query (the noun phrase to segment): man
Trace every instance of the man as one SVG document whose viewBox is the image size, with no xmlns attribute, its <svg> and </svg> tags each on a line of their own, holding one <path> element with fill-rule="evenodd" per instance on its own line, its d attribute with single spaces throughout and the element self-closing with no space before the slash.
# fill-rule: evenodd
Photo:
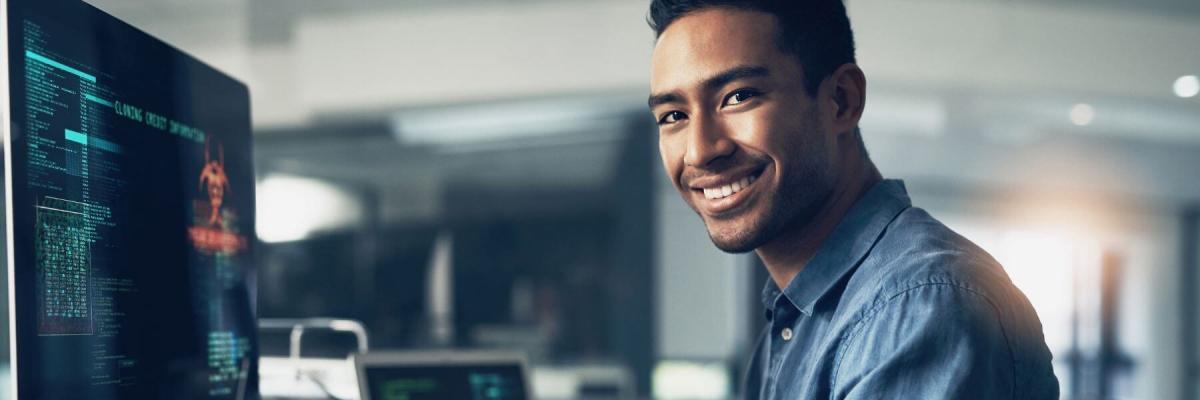
<svg viewBox="0 0 1200 400">
<path fill-rule="evenodd" d="M 841 0 L 777 1 L 653 0 L 649 21 L 658 36 L 652 58 L 650 108 L 659 125 L 660 150 L 665 169 L 686 202 L 700 215 L 714 244 L 726 252 L 757 252 L 771 275 L 761 296 L 768 321 L 751 360 L 744 393 L 753 399 L 1057 399 L 1058 387 L 1036 313 L 993 257 L 911 204 L 901 181 L 884 180 L 867 155 L 858 127 L 866 99 L 866 79 L 855 63 L 852 32 Z"/>
</svg>

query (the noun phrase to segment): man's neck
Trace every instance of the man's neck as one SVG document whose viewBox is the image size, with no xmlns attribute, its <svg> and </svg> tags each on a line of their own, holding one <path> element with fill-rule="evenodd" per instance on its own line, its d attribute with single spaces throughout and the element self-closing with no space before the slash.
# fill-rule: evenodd
<svg viewBox="0 0 1200 400">
<path fill-rule="evenodd" d="M 824 204 L 809 222 L 803 226 L 787 230 L 774 240 L 758 248 L 756 252 L 762 260 L 773 280 L 780 289 L 784 289 L 799 272 L 804 268 L 856 201 L 883 178 L 871 161 L 867 159 L 857 163 L 848 173 L 844 182 L 836 186 Z"/>
</svg>

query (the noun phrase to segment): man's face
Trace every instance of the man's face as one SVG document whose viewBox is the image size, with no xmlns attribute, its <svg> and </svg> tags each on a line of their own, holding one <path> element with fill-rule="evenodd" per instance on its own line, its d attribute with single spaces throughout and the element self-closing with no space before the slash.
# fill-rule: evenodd
<svg viewBox="0 0 1200 400">
<path fill-rule="evenodd" d="M 833 103 L 825 96 L 810 97 L 805 93 L 802 67 L 795 57 L 782 51 L 777 44 L 778 26 L 775 17 L 761 12 L 717 8 L 691 13 L 674 21 L 661 35 L 653 52 L 651 76 L 651 110 L 659 124 L 660 151 L 664 167 L 685 201 L 701 216 L 716 247 L 728 252 L 752 251 L 787 230 L 807 225 L 829 196 L 836 178 L 836 137 L 826 128 Z"/>
</svg>

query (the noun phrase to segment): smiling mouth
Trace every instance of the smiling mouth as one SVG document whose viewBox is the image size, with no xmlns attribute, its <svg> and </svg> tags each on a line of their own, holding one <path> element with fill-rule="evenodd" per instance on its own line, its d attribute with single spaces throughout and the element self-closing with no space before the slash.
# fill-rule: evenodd
<svg viewBox="0 0 1200 400">
<path fill-rule="evenodd" d="M 730 197 L 749 188 L 763 173 L 763 169 L 756 169 L 743 177 L 724 184 L 718 184 L 707 187 L 700 187 L 702 188 L 693 190 L 704 193 L 704 198 L 714 201 L 719 201 L 719 199 Z"/>
<path fill-rule="evenodd" d="M 735 182 L 715 187 L 701 189 L 707 199 L 712 200 L 725 198 L 737 193 L 749 187 L 749 185 L 757 179 L 757 175 L 749 175 Z"/>
</svg>

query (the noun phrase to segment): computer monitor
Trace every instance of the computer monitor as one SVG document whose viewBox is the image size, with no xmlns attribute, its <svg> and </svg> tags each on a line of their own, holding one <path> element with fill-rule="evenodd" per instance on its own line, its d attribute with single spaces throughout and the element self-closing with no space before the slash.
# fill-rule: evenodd
<svg viewBox="0 0 1200 400">
<path fill-rule="evenodd" d="M 518 354 L 502 352 L 477 352 L 444 351 L 440 352 L 377 352 L 355 355 L 361 400 L 526 400 L 532 398 L 524 358 Z"/>
<path fill-rule="evenodd" d="M 196 59 L 83 2 L 74 0 L 0 0 L 3 21 L 2 82 L 7 222 L 11 360 L 14 399 L 238 399 L 258 397 L 256 334 L 253 296 L 254 196 L 248 92 L 246 86 Z"/>
</svg>

